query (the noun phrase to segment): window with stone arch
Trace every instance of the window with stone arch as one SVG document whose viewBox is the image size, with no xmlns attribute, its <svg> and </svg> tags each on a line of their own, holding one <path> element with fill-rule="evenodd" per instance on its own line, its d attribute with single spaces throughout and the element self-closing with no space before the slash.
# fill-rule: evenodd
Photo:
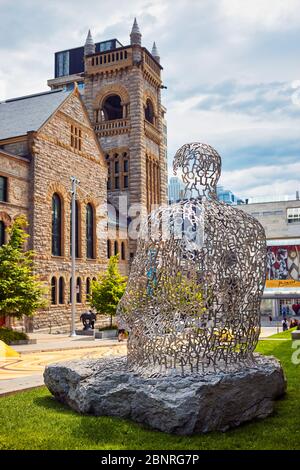
<svg viewBox="0 0 300 470">
<path fill-rule="evenodd" d="M 52 197 L 52 256 L 62 256 L 62 225 L 63 207 L 62 200 L 59 194 L 54 193 Z"/>
<path fill-rule="evenodd" d="M 152 124 L 155 125 L 155 116 L 154 107 L 152 102 L 149 97 L 146 102 L 145 111 L 145 120 Z"/>
<path fill-rule="evenodd" d="M 121 119 L 123 118 L 123 108 L 120 96 L 116 94 L 112 94 L 108 96 L 107 96 L 102 104 L 101 117 L 106 121 Z"/>
<path fill-rule="evenodd" d="M 94 237 L 95 229 L 95 222 L 94 209 L 92 205 L 93 204 L 88 203 L 86 207 L 86 255 L 88 259 L 94 259 L 95 257 L 95 235 Z"/>
<path fill-rule="evenodd" d="M 81 243 L 80 236 L 80 209 L 78 201 L 75 201 L 75 257 L 78 258 L 81 256 L 81 252 L 80 247 Z M 72 203 L 70 203 L 70 256 L 72 256 Z"/>
<path fill-rule="evenodd" d="M 0 247 L 5 244 L 5 229 L 6 229 L 5 225 L 3 221 L 0 221 Z"/>
<path fill-rule="evenodd" d="M 55 276 L 53 276 L 51 280 L 51 303 L 52 305 L 56 305 L 57 303 L 57 280 Z"/>
<path fill-rule="evenodd" d="M 125 242 L 122 242 L 121 245 L 121 259 L 124 260 L 126 259 L 126 253 Z"/>
<path fill-rule="evenodd" d="M 86 280 L 86 296 L 88 297 L 90 295 L 91 291 L 91 281 L 89 277 Z"/>
<path fill-rule="evenodd" d="M 59 279 L 58 291 L 59 303 L 60 304 L 64 304 L 65 302 L 65 281 L 63 277 L 61 276 Z"/>
<path fill-rule="evenodd" d="M 114 243 L 114 255 L 117 255 L 119 252 L 118 246 L 118 242 L 116 240 Z"/>
<path fill-rule="evenodd" d="M 81 303 L 82 299 L 82 285 L 81 278 L 79 277 L 77 278 L 76 287 L 76 301 L 77 303 Z"/>
<path fill-rule="evenodd" d="M 109 240 L 107 240 L 107 258 L 110 259 L 111 255 L 111 241 Z"/>
<path fill-rule="evenodd" d="M 128 189 L 129 185 L 129 157 L 126 151 L 122 155 L 122 164 L 123 168 L 122 169 L 123 185 L 123 189 Z"/>
</svg>

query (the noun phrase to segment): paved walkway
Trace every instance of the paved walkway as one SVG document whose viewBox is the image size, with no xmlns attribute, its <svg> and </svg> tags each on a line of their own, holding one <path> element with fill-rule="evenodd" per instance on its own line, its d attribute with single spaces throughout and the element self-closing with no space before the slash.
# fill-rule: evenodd
<svg viewBox="0 0 300 470">
<path fill-rule="evenodd" d="M 21 354 L 19 358 L 4 359 L 0 360 L 0 396 L 5 395 L 10 393 L 43 385 L 43 373 L 44 369 L 47 364 L 82 358 L 93 358 L 126 354 L 126 342 L 119 343 L 117 340 L 95 340 L 90 337 L 79 337 L 71 338 L 66 335 L 59 335 L 59 339 L 53 335 L 44 335 L 36 334 L 38 340 L 37 344 L 17 346 L 13 347 Z M 33 333 L 29 336 L 33 339 Z"/>
<path fill-rule="evenodd" d="M 120 344 L 116 339 L 110 340 L 97 340 L 92 337 L 79 336 L 72 338 L 66 334 L 31 333 L 29 339 L 37 339 L 37 344 L 14 346 L 14 349 L 21 353 L 20 358 L 4 359 L 0 361 L 0 396 L 21 390 L 32 388 L 43 385 L 43 372 L 46 365 L 52 363 L 81 358 L 91 358 L 103 357 L 111 355 L 121 355 L 126 354 L 126 342 Z M 260 339 L 264 339 L 282 330 L 278 327 L 262 327 Z"/>
</svg>

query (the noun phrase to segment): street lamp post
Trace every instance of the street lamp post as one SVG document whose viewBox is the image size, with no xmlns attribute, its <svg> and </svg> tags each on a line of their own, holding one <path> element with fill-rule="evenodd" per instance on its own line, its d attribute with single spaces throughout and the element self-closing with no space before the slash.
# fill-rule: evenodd
<svg viewBox="0 0 300 470">
<path fill-rule="evenodd" d="M 72 270 L 71 297 L 71 331 L 70 336 L 75 338 L 76 334 L 75 330 L 76 308 L 76 191 L 77 185 L 81 182 L 73 176 L 71 177 L 72 187 L 71 192 L 72 196 L 71 211 L 71 248 Z"/>
</svg>

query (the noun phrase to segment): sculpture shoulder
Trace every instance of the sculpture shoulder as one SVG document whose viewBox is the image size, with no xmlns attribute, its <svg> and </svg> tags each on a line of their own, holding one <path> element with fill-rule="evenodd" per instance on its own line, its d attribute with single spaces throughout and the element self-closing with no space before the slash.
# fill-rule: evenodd
<svg viewBox="0 0 300 470">
<path fill-rule="evenodd" d="M 229 213 L 237 220 L 241 220 L 239 221 L 244 224 L 246 228 L 247 228 L 253 232 L 255 232 L 258 236 L 265 237 L 265 232 L 264 228 L 260 222 L 255 218 L 251 215 L 239 208 L 235 206 L 229 206 L 228 204 L 227 208 Z"/>
</svg>

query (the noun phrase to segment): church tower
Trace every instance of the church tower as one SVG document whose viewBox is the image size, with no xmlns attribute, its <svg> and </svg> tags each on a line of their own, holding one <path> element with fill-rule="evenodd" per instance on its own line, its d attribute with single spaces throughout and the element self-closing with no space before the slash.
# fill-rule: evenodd
<svg viewBox="0 0 300 470">
<path fill-rule="evenodd" d="M 142 44 L 142 37 L 138 24 L 135 18 L 130 36 L 130 45 L 122 46 L 117 42 L 118 47 L 108 50 L 104 47 L 95 53 L 95 46 L 89 30 L 84 50 L 84 99 L 93 125 L 106 159 L 108 167 L 108 200 L 122 217 L 126 195 L 130 221 L 138 214 L 148 212 L 156 206 L 167 202 L 167 170 L 166 143 L 163 133 L 163 121 L 165 109 L 161 103 L 161 90 L 162 86 L 160 58 L 155 42 L 151 54 Z M 136 240 L 128 238 L 128 262 L 134 256 Z M 115 252 L 112 239 L 111 253 Z"/>
</svg>

